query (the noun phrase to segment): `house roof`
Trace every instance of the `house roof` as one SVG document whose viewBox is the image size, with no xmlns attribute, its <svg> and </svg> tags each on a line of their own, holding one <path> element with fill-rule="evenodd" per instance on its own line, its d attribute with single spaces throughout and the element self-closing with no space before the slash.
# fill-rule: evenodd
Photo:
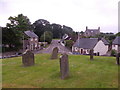
<svg viewBox="0 0 120 90">
<path fill-rule="evenodd" d="M 105 45 L 109 45 L 108 41 L 103 38 L 101 40 L 103 41 Z"/>
<path fill-rule="evenodd" d="M 98 40 L 97 38 L 82 38 L 78 40 L 77 40 L 73 46 L 87 49 L 90 49 L 95 48 L 93 47 L 97 44 Z"/>
<path fill-rule="evenodd" d="M 78 40 L 74 43 L 74 45 L 72 46 L 77 47 L 87 49 L 93 49 L 98 42 L 99 41 L 98 38 L 82 38 Z M 104 43 L 105 45 L 108 44 L 109 44 L 105 39 L 101 39 Z"/>
<path fill-rule="evenodd" d="M 34 37 L 38 38 L 38 36 L 32 31 L 25 31 L 24 33 L 28 36 L 32 38 Z"/>
<path fill-rule="evenodd" d="M 120 36 L 118 36 L 114 39 L 113 44 L 117 45 L 120 45 Z"/>
<path fill-rule="evenodd" d="M 88 29 L 84 32 L 94 34 L 99 34 L 101 32 L 97 29 Z"/>
</svg>

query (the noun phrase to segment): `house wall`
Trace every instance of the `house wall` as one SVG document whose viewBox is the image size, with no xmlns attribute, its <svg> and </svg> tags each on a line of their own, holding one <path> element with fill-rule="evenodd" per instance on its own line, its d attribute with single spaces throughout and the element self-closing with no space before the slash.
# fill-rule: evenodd
<svg viewBox="0 0 120 90">
<path fill-rule="evenodd" d="M 99 51 L 99 55 L 105 55 L 107 53 L 108 49 L 108 45 L 105 45 L 103 41 L 101 39 L 96 45 L 93 50 L 94 50 L 94 53 L 98 53 Z"/>
<path fill-rule="evenodd" d="M 120 45 L 112 45 L 112 49 L 118 51 L 120 54 Z"/>
<path fill-rule="evenodd" d="M 85 54 L 89 54 L 90 49 L 89 51 L 89 49 L 85 49 L 76 47 L 72 47 L 72 52 L 74 53 Z"/>
<path fill-rule="evenodd" d="M 112 49 L 117 51 L 118 49 L 118 45 L 112 45 Z"/>
<path fill-rule="evenodd" d="M 38 49 L 39 45 L 38 40 L 38 38 L 30 38 L 30 40 L 31 50 L 35 50 Z"/>
</svg>

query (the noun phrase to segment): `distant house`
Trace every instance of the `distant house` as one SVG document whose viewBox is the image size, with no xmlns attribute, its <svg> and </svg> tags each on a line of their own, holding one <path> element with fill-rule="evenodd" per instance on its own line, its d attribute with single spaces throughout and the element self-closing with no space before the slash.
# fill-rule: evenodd
<svg viewBox="0 0 120 90">
<path fill-rule="evenodd" d="M 74 44 L 72 47 L 72 50 L 73 54 L 89 54 L 90 53 L 90 49 L 93 49 L 94 50 L 94 54 L 99 55 L 105 55 L 107 53 L 108 49 L 108 44 L 109 44 L 105 39 L 91 38 L 80 38 L 82 39 L 78 39 Z"/>
<path fill-rule="evenodd" d="M 24 39 L 23 44 L 23 48 L 24 50 L 28 49 L 31 50 L 35 50 L 40 49 L 40 45 L 38 41 L 38 36 L 32 31 L 26 31 L 24 33 L 26 38 L 27 36 L 27 39 Z"/>
<path fill-rule="evenodd" d="M 120 36 L 117 36 L 112 43 L 112 49 L 118 51 L 120 54 Z"/>
<path fill-rule="evenodd" d="M 65 40 L 71 40 L 71 38 L 68 34 L 64 34 L 62 37 L 62 39 L 60 41 L 61 45 L 65 46 L 65 42 L 66 44 Z"/>
<path fill-rule="evenodd" d="M 100 27 L 97 28 L 99 29 L 88 29 L 87 25 L 86 27 L 86 31 L 84 32 L 84 36 L 89 37 L 90 36 L 94 36 L 98 34 L 100 34 Z"/>
</svg>

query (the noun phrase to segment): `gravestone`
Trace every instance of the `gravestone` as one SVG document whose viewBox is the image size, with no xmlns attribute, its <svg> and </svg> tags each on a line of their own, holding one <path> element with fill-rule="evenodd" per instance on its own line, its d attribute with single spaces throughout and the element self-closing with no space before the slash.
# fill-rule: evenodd
<svg viewBox="0 0 120 90">
<path fill-rule="evenodd" d="M 22 58 L 22 62 L 24 66 L 30 66 L 34 65 L 34 55 L 31 51 L 27 50 L 23 53 Z"/>
<path fill-rule="evenodd" d="M 93 60 L 93 52 L 94 52 L 92 48 L 90 51 L 90 60 Z"/>
<path fill-rule="evenodd" d="M 58 57 L 58 49 L 59 48 L 55 47 L 52 52 L 51 59 L 57 59 Z"/>
<path fill-rule="evenodd" d="M 119 65 L 120 65 L 119 59 L 120 57 L 118 52 L 116 55 L 116 64 Z"/>
<path fill-rule="evenodd" d="M 60 56 L 60 69 L 61 79 L 64 79 L 68 77 L 69 75 L 69 68 L 68 55 L 66 54 L 62 54 L 64 55 Z"/>
</svg>

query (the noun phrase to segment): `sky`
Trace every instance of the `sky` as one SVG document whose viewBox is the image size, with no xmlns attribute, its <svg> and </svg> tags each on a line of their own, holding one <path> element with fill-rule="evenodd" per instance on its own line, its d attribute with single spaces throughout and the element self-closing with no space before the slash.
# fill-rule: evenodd
<svg viewBox="0 0 120 90">
<path fill-rule="evenodd" d="M 6 26 L 6 23 L 10 22 L 8 20 L 8 18 L 11 16 L 16 16 L 21 13 L 29 18 L 32 24 L 33 23 L 39 19 L 43 19 L 47 20 L 51 23 L 54 23 L 68 26 L 72 28 L 73 28 L 74 31 L 85 31 L 87 25 L 89 29 L 98 29 L 96 28 L 100 27 L 101 32 L 110 32 L 117 33 L 118 31 L 118 1 L 120 0 L 0 0 L 0 26 Z"/>
</svg>

